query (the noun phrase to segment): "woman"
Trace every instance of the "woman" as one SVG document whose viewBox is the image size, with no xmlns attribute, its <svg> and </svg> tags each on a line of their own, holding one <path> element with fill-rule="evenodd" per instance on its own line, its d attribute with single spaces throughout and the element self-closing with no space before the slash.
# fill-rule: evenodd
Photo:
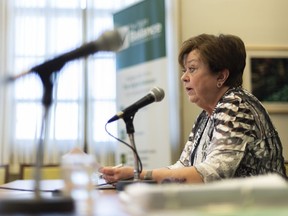
<svg viewBox="0 0 288 216">
<path fill-rule="evenodd" d="M 244 43 L 239 37 L 231 35 L 222 35 L 218 36 L 202 34 L 184 42 L 180 51 L 178 60 L 183 72 L 181 79 L 190 102 L 195 104 L 203 109 L 196 120 L 179 160 L 175 164 L 165 168 L 149 170 L 142 170 L 141 179 L 151 179 L 161 182 L 167 179 L 180 182 L 195 183 L 210 182 L 227 178 L 245 177 L 270 173 L 277 173 L 286 178 L 284 159 L 282 155 L 282 144 L 268 114 L 260 102 L 251 94 L 242 88 L 242 77 L 245 66 L 246 54 Z M 133 177 L 133 167 L 114 168 L 110 167 L 104 167 L 100 170 L 107 182 L 112 182 Z"/>
</svg>

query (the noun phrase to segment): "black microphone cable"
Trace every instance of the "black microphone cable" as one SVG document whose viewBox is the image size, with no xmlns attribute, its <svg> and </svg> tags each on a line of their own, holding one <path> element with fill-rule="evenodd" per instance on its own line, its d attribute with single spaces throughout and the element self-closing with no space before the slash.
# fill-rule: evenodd
<svg viewBox="0 0 288 216">
<path fill-rule="evenodd" d="M 140 174 L 142 172 L 143 168 L 141 159 L 136 149 L 130 145 L 126 142 L 118 138 L 112 134 L 108 131 L 107 126 L 109 123 L 108 121 L 105 125 L 105 130 L 108 134 L 109 135 L 118 141 L 130 148 L 136 156 L 137 158 L 137 160 L 139 164 L 139 168 L 138 173 Z"/>
<path fill-rule="evenodd" d="M 17 191 L 30 192 L 34 192 L 35 190 L 36 189 L 31 189 L 17 188 L 10 187 L 0 186 L 0 189 L 3 190 L 8 190 Z M 53 192 L 58 189 L 49 190 L 45 190 L 43 189 L 39 191 L 42 192 Z"/>
<path fill-rule="evenodd" d="M 0 186 L 0 190 L 7 190 L 14 191 L 31 192 L 35 192 L 35 189 L 31 189 L 17 188 L 12 187 Z M 113 186 L 117 181 L 113 182 L 108 182 L 94 185 L 95 189 L 103 190 L 107 189 L 111 189 L 111 187 L 106 188 L 103 186 Z M 40 192 L 47 193 L 52 193 L 56 194 L 57 193 L 61 194 L 63 192 L 63 188 L 58 188 L 60 189 L 40 189 Z M 127 178 L 129 179 L 124 179 L 127 180 L 131 180 L 131 178 Z"/>
</svg>

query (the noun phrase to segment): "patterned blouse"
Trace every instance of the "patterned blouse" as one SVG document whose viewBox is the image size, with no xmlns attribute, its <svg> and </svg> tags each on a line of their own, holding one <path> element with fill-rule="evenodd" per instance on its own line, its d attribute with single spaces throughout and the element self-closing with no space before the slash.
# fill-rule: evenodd
<svg viewBox="0 0 288 216">
<path fill-rule="evenodd" d="M 229 89 L 217 104 L 210 118 L 205 111 L 201 112 L 194 125 L 179 160 L 175 164 L 167 167 L 171 169 L 189 166 L 194 166 L 202 177 L 204 182 L 209 182 L 226 178 L 244 177 L 270 173 L 279 173 L 281 176 L 286 177 L 284 163 L 284 159 L 282 155 L 282 145 L 277 132 L 274 127 L 269 116 L 257 98 L 241 87 Z"/>
</svg>

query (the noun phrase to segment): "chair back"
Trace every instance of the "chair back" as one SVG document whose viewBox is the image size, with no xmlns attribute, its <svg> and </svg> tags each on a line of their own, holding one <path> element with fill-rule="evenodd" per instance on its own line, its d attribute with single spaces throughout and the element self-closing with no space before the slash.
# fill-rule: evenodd
<svg viewBox="0 0 288 216">
<path fill-rule="evenodd" d="M 63 178 L 61 176 L 60 165 L 54 164 L 50 164 L 52 165 L 43 165 L 41 168 L 41 179 L 45 180 L 50 179 L 59 179 Z M 35 165 L 31 164 L 21 164 L 20 167 L 20 179 L 34 179 L 34 175 Z"/>
<path fill-rule="evenodd" d="M 9 165 L 0 165 L 0 185 L 7 183 L 9 179 Z"/>
</svg>

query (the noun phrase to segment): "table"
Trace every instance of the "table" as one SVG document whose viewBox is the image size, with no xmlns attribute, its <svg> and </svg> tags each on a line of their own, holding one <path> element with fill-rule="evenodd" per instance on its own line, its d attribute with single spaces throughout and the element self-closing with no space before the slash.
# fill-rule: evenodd
<svg viewBox="0 0 288 216">
<path fill-rule="evenodd" d="M 89 213 L 90 214 L 80 214 L 83 215 L 87 215 L 92 216 L 90 215 L 109 216 L 128 216 L 129 214 L 125 212 L 121 205 L 120 198 L 119 200 L 118 192 L 114 189 L 95 189 L 95 198 L 90 206 L 93 206 L 93 214 Z M 4 189 L 0 189 L 0 203 L 1 200 L 17 198 L 18 199 L 31 199 L 34 197 L 33 192 L 29 191 L 25 191 Z M 34 180 L 17 180 L 0 186 L 3 187 L 16 189 L 33 190 L 34 186 Z M 63 180 L 41 180 L 41 191 L 52 191 L 61 190 L 63 187 Z M 53 198 L 55 195 L 55 193 L 49 192 L 41 192 L 45 198 Z M 68 214 L 71 215 L 80 215 L 78 211 L 74 214 Z M 61 215 L 60 213 L 56 215 Z M 67 215 L 66 213 L 62 215 Z"/>
<path fill-rule="evenodd" d="M 195 185 L 151 185 L 148 190 L 148 185 L 134 185 L 136 189 L 131 192 L 131 186 L 125 193 L 110 189 L 102 190 L 95 190 L 95 199 L 88 206 L 94 206 L 93 213 L 82 213 L 76 212 L 72 214 L 57 214 L 55 215 L 76 216 L 165 216 L 184 216 L 188 215 L 207 216 L 272 216 L 270 215 L 284 216 L 288 216 L 288 186 L 286 180 L 282 184 L 274 178 L 268 178 L 268 183 L 272 186 L 267 188 L 263 187 L 247 187 L 247 179 L 242 181 L 238 179 L 233 181 L 239 182 L 239 187 L 231 187 L 232 180 L 228 181 L 229 185 L 228 188 L 225 182 L 225 187 L 222 187 L 223 182 L 218 183 L 216 189 L 214 184 L 203 185 L 202 189 Z M 11 197 L 32 199 L 33 193 L 29 191 L 17 191 L 0 189 L 0 202 Z M 41 180 L 41 190 L 54 190 L 63 188 L 63 184 L 62 180 Z M 12 188 L 33 189 L 33 180 L 17 180 L 1 186 Z M 53 192 L 44 192 L 43 196 L 53 198 Z M 221 196 L 224 200 L 231 197 L 231 202 L 214 202 L 220 200 Z M 52 216 L 49 214 L 36 214 L 39 216 Z M 76 205 L 80 203 L 76 201 Z M 252 199 L 253 197 L 258 199 Z"/>
</svg>

